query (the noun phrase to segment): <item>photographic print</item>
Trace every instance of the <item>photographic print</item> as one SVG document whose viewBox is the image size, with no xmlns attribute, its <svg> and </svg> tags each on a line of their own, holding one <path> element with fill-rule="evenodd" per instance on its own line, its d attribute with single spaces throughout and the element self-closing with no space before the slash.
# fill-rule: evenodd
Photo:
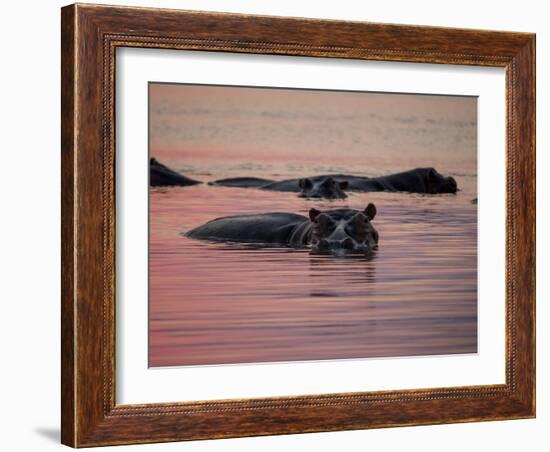
<svg viewBox="0 0 550 452">
<path fill-rule="evenodd" d="M 406 357 L 478 353 L 477 229 L 477 97 L 260 87 L 149 83 L 149 367 L 290 362 L 294 361 Z"/>
</svg>

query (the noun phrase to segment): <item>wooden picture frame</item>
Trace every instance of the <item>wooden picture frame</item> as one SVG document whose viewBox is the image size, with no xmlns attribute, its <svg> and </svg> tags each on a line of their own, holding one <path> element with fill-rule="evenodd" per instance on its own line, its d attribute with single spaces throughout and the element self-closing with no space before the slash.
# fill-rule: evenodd
<svg viewBox="0 0 550 452">
<path fill-rule="evenodd" d="M 534 34 L 288 18 L 75 4 L 62 8 L 62 383 L 62 443 L 75 447 L 187 440 L 461 422 L 529 418 L 535 417 L 535 38 Z M 501 385 L 461 387 L 200 402 L 135 405 L 115 404 L 115 123 L 115 50 L 119 47 L 137 47 L 357 59 L 502 67 L 506 69 L 506 208 L 506 383 Z"/>
</svg>

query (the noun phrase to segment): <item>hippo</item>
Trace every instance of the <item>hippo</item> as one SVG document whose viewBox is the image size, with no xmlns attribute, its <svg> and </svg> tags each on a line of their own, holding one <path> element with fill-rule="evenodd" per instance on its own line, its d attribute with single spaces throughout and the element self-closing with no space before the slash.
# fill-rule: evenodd
<svg viewBox="0 0 550 452">
<path fill-rule="evenodd" d="M 328 175 L 326 176 L 317 176 L 312 178 L 292 179 L 277 181 L 267 179 L 251 177 L 241 177 L 225 179 L 209 182 L 209 185 L 217 185 L 229 187 L 248 188 L 258 188 L 264 190 L 287 192 L 299 192 L 298 197 L 309 198 L 340 199 L 348 198 L 344 190 L 348 189 L 348 182 L 345 180 L 336 181 L 334 177 Z"/>
<path fill-rule="evenodd" d="M 233 187 L 250 188 L 256 188 L 267 190 L 293 192 L 298 192 L 300 197 L 313 198 L 342 199 L 346 197 L 344 190 L 363 192 L 404 192 L 430 194 L 456 193 L 458 189 L 455 179 L 450 176 L 443 176 L 433 167 L 415 169 L 385 176 L 369 177 L 340 174 L 315 176 L 299 179 L 291 179 L 280 181 L 258 178 L 233 178 L 214 181 L 208 184 Z"/>
<path fill-rule="evenodd" d="M 310 248 L 314 251 L 322 253 L 351 252 L 369 252 L 377 248 L 379 237 L 378 233 L 371 223 L 376 214 L 376 206 L 370 202 L 364 210 L 358 210 L 346 208 L 322 211 L 313 208 L 309 209 L 309 218 L 299 214 L 279 212 L 222 217 L 210 221 L 185 233 L 186 237 L 196 239 L 220 242 L 241 243 L 269 246 L 279 246 L 295 248 Z"/>
<path fill-rule="evenodd" d="M 201 184 L 202 182 L 187 177 L 169 168 L 155 159 L 156 158 L 150 158 L 150 186 L 187 186 Z"/>
<path fill-rule="evenodd" d="M 307 178 L 300 179 L 298 182 L 299 189 L 300 187 L 299 197 L 308 198 L 339 199 L 344 199 L 348 197 L 344 191 L 350 186 L 347 180 L 336 181 L 333 177 L 327 175 L 327 177 L 314 180 Z"/>
</svg>

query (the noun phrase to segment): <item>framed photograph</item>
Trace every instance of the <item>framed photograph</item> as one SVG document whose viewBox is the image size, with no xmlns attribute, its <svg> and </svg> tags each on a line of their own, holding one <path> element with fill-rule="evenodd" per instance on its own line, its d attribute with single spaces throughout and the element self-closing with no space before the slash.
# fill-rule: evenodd
<svg viewBox="0 0 550 452">
<path fill-rule="evenodd" d="M 62 443 L 79 447 L 524 418 L 535 417 L 535 38 L 534 34 L 77 4 L 62 8 Z"/>
</svg>

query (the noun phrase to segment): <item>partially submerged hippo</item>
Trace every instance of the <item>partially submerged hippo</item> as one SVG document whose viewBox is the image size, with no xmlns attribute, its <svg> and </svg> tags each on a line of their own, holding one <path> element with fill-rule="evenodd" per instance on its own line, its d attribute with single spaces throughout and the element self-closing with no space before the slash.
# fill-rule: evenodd
<svg viewBox="0 0 550 452">
<path fill-rule="evenodd" d="M 209 182 L 209 185 L 217 185 L 230 187 L 247 188 L 257 188 L 265 190 L 288 192 L 299 192 L 299 197 L 310 198 L 339 199 L 348 198 L 344 190 L 348 188 L 348 183 L 345 179 L 337 181 L 333 176 L 327 175 L 325 176 L 317 176 L 312 178 L 294 179 L 275 181 L 267 179 L 251 177 L 241 177 L 225 179 Z"/>
<path fill-rule="evenodd" d="M 368 252 L 377 247 L 379 235 L 371 223 L 376 214 L 376 207 L 370 202 L 363 211 L 345 208 L 332 210 L 322 212 L 313 208 L 309 210 L 309 218 L 298 214 L 288 213 L 272 213 L 232 216 L 215 219 L 189 231 L 184 235 L 191 238 L 211 241 L 283 246 L 299 248 L 310 247 L 315 251 L 324 252 L 340 251 L 361 252 Z"/>
<path fill-rule="evenodd" d="M 159 162 L 154 158 L 150 158 L 150 186 L 186 186 L 200 184 L 201 182 L 187 177 L 171 169 Z"/>
<path fill-rule="evenodd" d="M 339 174 L 335 175 L 324 175 L 298 179 L 291 179 L 279 181 L 257 178 L 234 178 L 218 180 L 209 184 L 214 185 L 248 188 L 252 187 L 267 190 L 293 192 L 300 192 L 299 196 L 311 198 L 326 198 L 330 199 L 345 198 L 344 190 L 363 192 L 378 192 L 382 191 L 395 192 L 404 192 L 434 194 L 447 193 L 457 193 L 457 184 L 454 178 L 450 176 L 443 176 L 433 168 L 417 168 L 412 170 L 385 176 L 373 177 L 356 176 Z"/>
</svg>

